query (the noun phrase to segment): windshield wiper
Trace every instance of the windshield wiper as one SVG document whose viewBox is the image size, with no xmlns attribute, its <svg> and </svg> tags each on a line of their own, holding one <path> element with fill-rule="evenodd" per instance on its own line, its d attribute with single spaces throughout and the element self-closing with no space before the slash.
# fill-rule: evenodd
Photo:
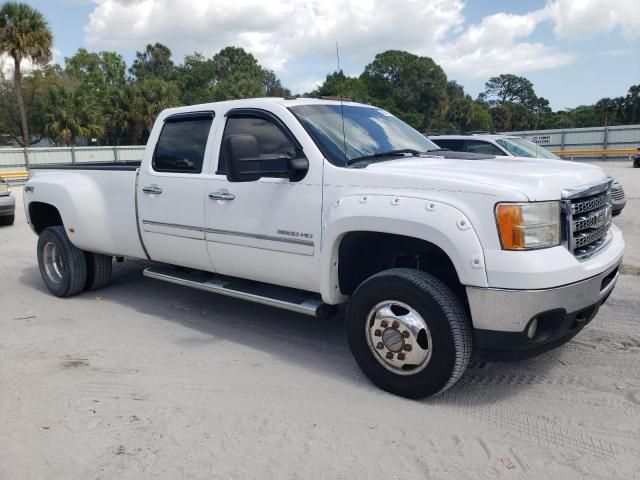
<svg viewBox="0 0 640 480">
<path fill-rule="evenodd" d="M 349 166 L 360 162 L 373 160 L 386 157 L 397 156 L 407 156 L 407 154 L 414 156 L 423 153 L 418 150 L 412 149 L 406 148 L 408 149 L 399 149 L 376 153 L 374 154 L 357 157 L 347 160 L 345 166 Z"/>
<path fill-rule="evenodd" d="M 436 149 L 431 149 L 426 151 L 425 153 L 442 152 L 446 152 L 451 151 L 450 149 L 446 148 L 438 148 Z"/>
</svg>

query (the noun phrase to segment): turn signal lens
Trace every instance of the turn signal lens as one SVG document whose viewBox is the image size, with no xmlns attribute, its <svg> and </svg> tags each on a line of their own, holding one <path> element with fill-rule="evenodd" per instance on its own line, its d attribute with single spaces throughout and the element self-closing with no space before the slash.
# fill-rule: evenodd
<svg viewBox="0 0 640 480">
<path fill-rule="evenodd" d="M 533 202 L 520 204 L 510 203 L 497 204 L 496 209 L 496 219 L 503 250 L 523 250 L 545 248 L 560 245 L 560 202 Z"/>
</svg>

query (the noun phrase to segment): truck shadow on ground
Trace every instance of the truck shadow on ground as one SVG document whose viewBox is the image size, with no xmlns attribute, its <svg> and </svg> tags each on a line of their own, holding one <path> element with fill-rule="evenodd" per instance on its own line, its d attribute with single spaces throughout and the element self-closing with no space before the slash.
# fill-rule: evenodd
<svg viewBox="0 0 640 480">
<path fill-rule="evenodd" d="M 177 341 L 185 348 L 218 342 L 222 340 L 236 343 L 274 355 L 280 359 L 354 385 L 373 394 L 384 394 L 368 381 L 359 369 L 348 348 L 344 324 L 344 308 L 331 318 L 322 320 L 290 312 L 142 277 L 141 271 L 149 264 L 136 260 L 128 260 L 123 264 L 115 264 L 112 284 L 99 291 L 82 293 L 76 300 L 93 301 L 98 297 L 107 302 L 114 302 L 142 313 L 180 324 L 205 335 L 187 336 Z M 451 390 L 435 398 L 424 400 L 425 404 L 434 403 L 471 407 L 506 399 L 525 389 L 534 388 L 536 384 L 553 382 L 547 375 L 550 369 L 559 362 L 559 352 L 550 352 L 540 358 L 517 363 L 489 363 L 474 359 L 461 379 Z M 21 282 L 39 291 L 49 294 L 35 266 L 23 270 Z"/>
</svg>

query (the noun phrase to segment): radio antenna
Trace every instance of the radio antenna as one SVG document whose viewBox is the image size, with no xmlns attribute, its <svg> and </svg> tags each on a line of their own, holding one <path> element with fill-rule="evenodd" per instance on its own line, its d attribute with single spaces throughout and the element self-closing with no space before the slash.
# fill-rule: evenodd
<svg viewBox="0 0 640 480">
<path fill-rule="evenodd" d="M 343 95 L 342 91 L 344 82 L 341 78 L 340 87 L 341 92 L 338 92 L 340 102 L 341 118 L 342 123 L 343 143 L 343 151 L 345 158 L 345 162 L 348 161 L 346 143 L 345 123 L 344 118 Z M 336 53 L 338 73 L 344 77 L 344 75 L 341 69 L 339 51 L 339 45 L 336 41 Z"/>
</svg>

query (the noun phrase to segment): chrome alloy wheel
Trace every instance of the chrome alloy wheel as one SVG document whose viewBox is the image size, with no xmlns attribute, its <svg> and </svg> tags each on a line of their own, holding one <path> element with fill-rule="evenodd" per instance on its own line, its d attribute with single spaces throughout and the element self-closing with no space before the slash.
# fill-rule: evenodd
<svg viewBox="0 0 640 480">
<path fill-rule="evenodd" d="M 57 284 L 62 282 L 63 274 L 65 270 L 62 256 L 58 247 L 53 242 L 49 242 L 44 246 L 43 253 L 43 260 L 46 274 L 51 281 Z"/>
<path fill-rule="evenodd" d="M 417 311 L 405 303 L 389 300 L 377 304 L 369 313 L 365 327 L 365 333 L 368 345 L 375 358 L 387 369 L 399 375 L 411 375 L 422 371 L 429 363 L 432 352 L 432 339 L 430 331 L 425 321 Z"/>
</svg>

